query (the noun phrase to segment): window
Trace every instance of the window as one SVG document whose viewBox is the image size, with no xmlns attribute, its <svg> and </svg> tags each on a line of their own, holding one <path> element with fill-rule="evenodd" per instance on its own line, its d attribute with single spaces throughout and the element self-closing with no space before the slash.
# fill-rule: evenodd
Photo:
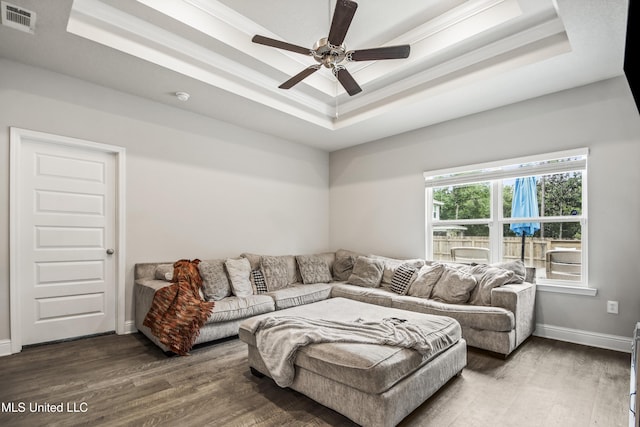
<svg viewBox="0 0 640 427">
<path fill-rule="evenodd" d="M 426 198 L 427 258 L 442 261 L 473 262 L 488 258 L 490 262 L 509 261 L 524 258 L 525 266 L 536 268 L 537 283 L 571 286 L 587 286 L 587 209 L 586 196 L 587 148 L 439 171 L 425 172 Z"/>
</svg>

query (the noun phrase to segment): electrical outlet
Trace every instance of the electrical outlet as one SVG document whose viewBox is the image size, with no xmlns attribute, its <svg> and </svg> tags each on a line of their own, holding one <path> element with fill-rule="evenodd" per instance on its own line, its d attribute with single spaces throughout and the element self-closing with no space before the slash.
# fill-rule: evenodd
<svg viewBox="0 0 640 427">
<path fill-rule="evenodd" d="M 619 305 L 618 301 L 607 301 L 607 313 L 616 314 L 618 314 Z"/>
</svg>

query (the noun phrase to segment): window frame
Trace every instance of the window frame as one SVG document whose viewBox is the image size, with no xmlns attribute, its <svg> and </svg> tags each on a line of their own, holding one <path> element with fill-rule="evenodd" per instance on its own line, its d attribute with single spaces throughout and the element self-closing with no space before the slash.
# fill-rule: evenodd
<svg viewBox="0 0 640 427">
<path fill-rule="evenodd" d="M 521 222 L 553 223 L 560 222 L 579 222 L 581 226 L 581 281 L 575 281 L 541 278 L 537 278 L 538 285 L 550 287 L 552 292 L 559 292 L 558 288 L 567 289 L 570 294 L 577 288 L 588 288 L 588 212 L 587 163 L 589 152 L 588 148 L 569 150 L 490 162 L 424 172 L 425 186 L 425 230 L 426 258 L 433 259 L 433 236 L 434 226 L 450 225 L 485 224 L 489 227 L 489 246 L 492 263 L 503 260 L 503 225 Z M 539 176 L 580 170 L 582 177 L 582 207 L 580 215 L 544 216 L 528 218 L 517 218 L 505 217 L 503 211 L 503 180 L 527 176 Z M 490 184 L 490 213 L 488 219 L 436 220 L 432 214 L 434 207 L 433 199 L 434 189 L 449 186 L 488 183 Z"/>
</svg>

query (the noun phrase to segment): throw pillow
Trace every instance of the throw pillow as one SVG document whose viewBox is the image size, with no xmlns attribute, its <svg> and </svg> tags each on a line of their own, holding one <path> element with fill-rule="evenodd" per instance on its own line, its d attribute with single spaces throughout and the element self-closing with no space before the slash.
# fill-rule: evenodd
<svg viewBox="0 0 640 427">
<path fill-rule="evenodd" d="M 464 304 L 469 300 L 471 292 L 477 286 L 477 282 L 473 275 L 461 271 L 449 266 L 445 266 L 442 275 L 433 288 L 432 299 L 441 302 L 456 304 Z"/>
<path fill-rule="evenodd" d="M 254 290 L 256 294 L 261 294 L 266 293 L 268 292 L 265 280 L 261 270 L 257 269 L 251 271 L 251 275 L 252 281 L 255 287 Z"/>
<path fill-rule="evenodd" d="M 289 278 L 287 266 L 287 262 L 284 257 L 270 256 L 261 256 L 261 270 L 265 280 L 267 288 L 269 292 L 284 288 L 289 285 Z"/>
<path fill-rule="evenodd" d="M 225 260 L 220 259 L 218 260 L 211 260 L 203 261 L 198 264 L 198 269 L 203 281 L 203 285 L 202 287 L 204 296 L 207 301 L 217 301 L 231 295 L 231 287 L 224 269 Z"/>
<path fill-rule="evenodd" d="M 321 283 L 329 283 L 333 279 L 326 259 L 320 256 L 314 255 L 298 255 L 296 258 L 302 278 L 304 284 Z"/>
<path fill-rule="evenodd" d="M 296 258 L 292 255 L 286 255 L 282 256 L 277 256 L 273 258 L 281 258 L 285 260 L 287 266 L 288 284 L 291 284 L 302 281 L 298 269 L 297 271 Z M 262 255 L 260 255 L 249 253 L 243 253 L 239 256 L 247 258 L 250 262 L 252 271 L 261 268 Z"/>
<path fill-rule="evenodd" d="M 393 275 L 398 267 L 404 264 L 410 265 L 412 267 L 418 269 L 422 267 L 425 263 L 425 261 L 420 259 L 405 259 L 407 260 L 399 259 L 389 258 L 376 255 L 369 255 L 370 258 L 374 258 L 383 260 L 384 265 L 383 276 L 381 282 L 383 286 L 390 285 Z"/>
<path fill-rule="evenodd" d="M 174 268 L 172 264 L 159 264 L 156 268 L 154 274 L 155 279 L 159 280 L 163 280 L 170 281 L 173 279 L 173 270 Z"/>
<path fill-rule="evenodd" d="M 430 298 L 435 285 L 442 275 L 445 267 L 443 264 L 436 263 L 431 265 L 426 265 L 420 268 L 415 279 L 407 292 L 408 295 L 421 298 Z"/>
<path fill-rule="evenodd" d="M 340 249 L 336 251 L 334 264 L 333 265 L 333 275 L 336 281 L 347 281 L 352 273 L 356 259 L 359 255 L 358 253 L 348 250 Z"/>
<path fill-rule="evenodd" d="M 413 282 L 416 278 L 418 269 L 414 267 L 409 264 L 402 264 L 396 268 L 391 280 L 391 291 L 405 296 L 409 288 Z"/>
<path fill-rule="evenodd" d="M 251 267 L 249 261 L 245 258 L 241 258 L 237 259 L 228 259 L 224 262 L 227 269 L 231 283 L 233 294 L 239 297 L 244 297 L 252 295 L 253 292 L 250 280 Z"/>
<path fill-rule="evenodd" d="M 363 256 L 358 256 L 354 264 L 353 271 L 346 282 L 351 284 L 366 287 L 379 287 L 382 279 L 384 264 L 382 260 L 378 259 L 370 258 Z"/>
<path fill-rule="evenodd" d="M 522 260 L 517 260 L 513 261 L 501 262 L 490 264 L 491 267 L 495 267 L 513 271 L 514 275 L 512 281 L 508 283 L 520 284 L 524 282 L 526 275 L 526 271 L 525 266 Z"/>
<path fill-rule="evenodd" d="M 491 291 L 493 288 L 502 286 L 513 281 L 515 274 L 513 271 L 487 265 L 477 265 L 469 268 L 469 273 L 475 277 L 478 285 L 473 291 L 470 298 L 469 303 L 476 305 L 483 305 L 487 306 L 491 305 Z"/>
</svg>

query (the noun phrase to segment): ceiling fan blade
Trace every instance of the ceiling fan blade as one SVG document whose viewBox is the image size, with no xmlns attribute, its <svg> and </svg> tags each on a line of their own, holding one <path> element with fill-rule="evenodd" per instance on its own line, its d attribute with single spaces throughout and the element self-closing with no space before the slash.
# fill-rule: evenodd
<svg viewBox="0 0 640 427">
<path fill-rule="evenodd" d="M 349 95 L 352 96 L 357 94 L 361 92 L 362 90 L 351 74 L 350 74 L 346 68 L 338 66 L 333 69 L 333 73 Z"/>
<path fill-rule="evenodd" d="M 338 0 L 335 9 L 328 37 L 328 42 L 335 46 L 340 46 L 343 42 L 352 20 L 355 14 L 358 5 L 356 2 L 349 0 Z"/>
<path fill-rule="evenodd" d="M 393 46 L 358 50 L 347 52 L 347 59 L 351 61 L 371 61 L 375 60 L 398 59 L 408 58 L 410 53 L 410 45 L 399 45 L 397 46 Z"/>
<path fill-rule="evenodd" d="M 286 50 L 305 55 L 311 55 L 313 50 L 299 46 L 285 42 L 259 35 L 256 35 L 252 38 L 252 42 L 281 49 Z"/>
<path fill-rule="evenodd" d="M 280 85 L 279 88 L 284 89 L 289 89 L 298 83 L 318 70 L 322 66 L 318 65 L 312 65 Z"/>
</svg>

